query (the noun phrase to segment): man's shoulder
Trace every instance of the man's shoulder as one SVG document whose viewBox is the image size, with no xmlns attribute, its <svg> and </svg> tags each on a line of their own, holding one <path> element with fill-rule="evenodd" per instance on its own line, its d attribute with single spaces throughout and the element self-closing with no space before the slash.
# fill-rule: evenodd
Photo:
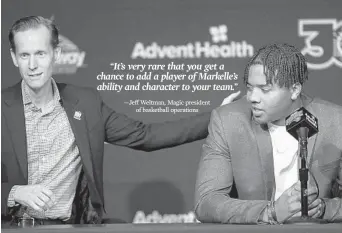
<svg viewBox="0 0 342 233">
<path fill-rule="evenodd" d="M 5 101 L 14 99 L 19 97 L 20 95 L 21 97 L 21 82 L 19 82 L 11 86 L 1 89 L 1 95 L 2 101 Z"/>
<path fill-rule="evenodd" d="M 342 106 L 336 104 L 329 101 L 323 100 L 316 97 L 311 103 L 310 108 L 307 109 L 316 117 L 318 121 L 319 135 L 324 135 L 323 139 L 325 143 L 330 143 L 335 144 L 340 148 L 342 147 L 340 139 L 342 135 Z"/>
<path fill-rule="evenodd" d="M 4 94 L 8 94 L 12 93 L 18 89 L 22 88 L 21 87 L 21 82 L 19 82 L 11 86 L 1 89 L 1 93 Z"/>
<path fill-rule="evenodd" d="M 326 100 L 325 100 L 318 98 L 314 98 L 312 102 L 311 103 L 312 108 L 320 114 L 324 116 L 334 117 L 334 115 L 338 115 L 338 117 L 341 117 L 342 115 L 342 106 L 339 105 Z"/>
<path fill-rule="evenodd" d="M 97 93 L 97 91 L 93 88 L 89 87 L 85 87 L 72 84 L 66 83 L 62 83 L 58 82 L 55 84 L 57 84 L 59 91 L 66 92 L 70 92 L 75 94 L 76 95 L 87 95 Z"/>
<path fill-rule="evenodd" d="M 76 99 L 83 102 L 95 101 L 99 101 L 100 97 L 99 93 L 98 92 L 95 88 L 79 86 L 78 85 L 63 83 L 56 82 L 60 95 L 64 100 L 76 100 Z"/>
<path fill-rule="evenodd" d="M 313 115 L 317 117 L 321 130 L 325 129 L 324 133 L 325 132 L 329 133 L 336 132 L 336 133 L 341 134 L 342 130 L 342 108 L 341 106 L 331 102 L 317 98 L 315 98 L 312 102 L 310 107 L 312 109 L 308 109 Z"/>
<path fill-rule="evenodd" d="M 71 93 L 75 95 L 83 95 L 87 96 L 91 95 L 96 94 L 98 93 L 96 89 L 95 88 L 78 86 L 73 84 L 64 83 L 56 82 L 57 85 L 60 92 Z M 20 92 L 21 92 L 21 82 L 19 82 L 13 85 L 2 89 L 1 92 L 2 98 L 8 99 L 14 96 Z"/>
</svg>

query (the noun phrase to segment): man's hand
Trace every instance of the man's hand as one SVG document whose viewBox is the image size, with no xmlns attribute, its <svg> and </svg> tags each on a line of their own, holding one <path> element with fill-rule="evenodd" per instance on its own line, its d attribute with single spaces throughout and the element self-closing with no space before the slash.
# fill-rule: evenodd
<svg viewBox="0 0 342 233">
<path fill-rule="evenodd" d="M 324 199 L 319 198 L 317 199 L 309 205 L 308 210 L 309 208 L 308 214 L 310 217 L 315 218 L 322 218 L 325 211 L 326 206 L 323 200 Z"/>
<path fill-rule="evenodd" d="M 233 93 L 229 95 L 229 96 L 225 98 L 221 104 L 221 106 L 224 105 L 232 103 L 240 94 L 240 91 Z"/>
<path fill-rule="evenodd" d="M 325 204 L 321 198 L 316 198 L 318 199 L 314 199 L 311 203 L 311 205 L 309 201 L 308 210 L 308 216 L 312 218 L 321 218 L 325 210 Z M 291 217 L 291 218 L 296 217 L 300 217 L 301 215 L 301 211 L 300 211 Z M 300 194 L 300 191 L 299 192 Z"/>
<path fill-rule="evenodd" d="M 289 219 L 293 217 L 301 216 L 301 198 L 300 183 L 299 181 L 284 192 L 278 199 L 275 203 L 275 210 L 278 222 L 282 223 Z M 318 216 L 318 207 L 320 203 L 316 201 L 318 191 L 316 187 L 312 186 L 308 188 L 308 197 L 309 211 L 308 216 Z"/>
<path fill-rule="evenodd" d="M 30 207 L 37 211 L 45 211 L 50 208 L 55 204 L 54 201 L 54 197 L 52 192 L 47 188 L 41 185 L 24 185 L 22 186 L 18 186 L 18 187 L 15 191 L 14 196 L 14 200 L 24 206 Z"/>
<path fill-rule="evenodd" d="M 308 207 L 308 216 L 312 218 L 320 218 L 322 215 L 323 214 L 325 205 L 324 204 L 322 200 L 323 199 L 317 198 L 319 199 L 315 199 Z M 293 217 L 297 217 L 301 216 L 301 211 L 299 211 L 299 212 L 292 216 L 291 218 Z"/>
</svg>

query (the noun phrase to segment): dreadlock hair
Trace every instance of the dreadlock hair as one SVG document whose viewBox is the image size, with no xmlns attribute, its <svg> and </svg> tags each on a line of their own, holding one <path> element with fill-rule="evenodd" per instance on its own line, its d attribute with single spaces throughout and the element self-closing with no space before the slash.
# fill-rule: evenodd
<svg viewBox="0 0 342 233">
<path fill-rule="evenodd" d="M 294 84 L 299 83 L 302 85 L 308 78 L 308 73 L 306 61 L 304 56 L 298 49 L 291 45 L 285 43 L 281 44 L 272 44 L 264 46 L 257 51 L 250 60 L 245 68 L 244 79 L 246 85 L 248 81 L 249 70 L 252 65 L 263 65 L 264 69 L 264 73 L 266 77 L 267 84 L 273 84 L 275 83 L 279 85 L 279 87 L 284 87 L 290 88 Z"/>
</svg>

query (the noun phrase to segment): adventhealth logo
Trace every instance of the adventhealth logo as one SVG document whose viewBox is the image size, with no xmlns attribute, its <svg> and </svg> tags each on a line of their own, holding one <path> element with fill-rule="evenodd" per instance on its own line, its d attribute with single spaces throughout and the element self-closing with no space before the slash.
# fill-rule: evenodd
<svg viewBox="0 0 342 233">
<path fill-rule="evenodd" d="M 209 31 L 212 36 L 212 41 L 215 43 L 221 42 L 219 41 L 226 42 L 228 40 L 228 36 L 227 35 L 228 29 L 226 25 L 221 25 L 216 27 L 214 26 L 210 27 L 209 30 Z"/>
<path fill-rule="evenodd" d="M 225 25 L 220 25 L 218 26 L 213 26 L 209 28 L 209 32 L 211 36 L 212 42 L 206 41 L 203 42 L 199 41 L 185 43 L 181 45 L 161 45 L 157 42 L 153 42 L 147 45 L 142 42 L 135 43 L 131 56 L 132 59 L 138 59 L 136 58 L 147 59 L 178 59 L 209 58 L 243 58 L 250 57 L 254 54 L 254 49 L 253 45 L 249 44 L 245 40 L 239 41 L 228 41 L 228 27 Z"/>
<path fill-rule="evenodd" d="M 157 210 L 153 210 L 151 214 L 146 214 L 142 211 L 140 210 L 138 211 L 137 211 L 134 217 L 133 222 L 134 224 L 149 223 L 196 223 L 200 222 L 196 219 L 195 213 L 191 211 L 187 213 L 181 214 L 160 214 Z"/>
</svg>

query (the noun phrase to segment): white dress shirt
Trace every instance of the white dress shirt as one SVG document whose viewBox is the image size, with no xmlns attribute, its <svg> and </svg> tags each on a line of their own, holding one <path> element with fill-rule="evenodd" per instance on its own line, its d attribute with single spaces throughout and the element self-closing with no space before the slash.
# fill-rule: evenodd
<svg viewBox="0 0 342 233">
<path fill-rule="evenodd" d="M 281 196 L 283 192 L 289 188 L 299 180 L 298 163 L 298 141 L 291 135 L 286 131 L 286 126 L 280 126 L 269 123 L 268 125 L 270 134 L 271 136 L 273 151 L 274 173 L 276 186 L 275 199 L 276 200 Z"/>
</svg>

